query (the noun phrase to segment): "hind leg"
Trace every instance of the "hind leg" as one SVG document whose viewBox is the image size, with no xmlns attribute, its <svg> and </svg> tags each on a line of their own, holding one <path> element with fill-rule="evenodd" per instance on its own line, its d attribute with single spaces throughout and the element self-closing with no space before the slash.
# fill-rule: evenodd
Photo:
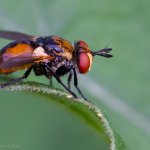
<svg viewBox="0 0 150 150">
<path fill-rule="evenodd" d="M 28 77 L 31 72 L 31 71 L 33 67 L 31 66 L 24 74 L 24 75 L 18 78 L 14 79 L 13 79 L 10 81 L 6 83 L 0 84 L 0 89 L 4 88 L 4 87 L 8 86 L 17 82 L 19 82 Z"/>
</svg>

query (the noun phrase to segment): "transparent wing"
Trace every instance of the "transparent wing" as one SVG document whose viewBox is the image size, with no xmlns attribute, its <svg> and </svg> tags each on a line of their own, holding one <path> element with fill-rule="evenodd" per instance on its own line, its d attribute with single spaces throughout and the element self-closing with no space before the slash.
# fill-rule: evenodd
<svg viewBox="0 0 150 150">
<path fill-rule="evenodd" d="M 22 66 L 33 63 L 33 62 L 42 60 L 44 59 L 43 56 L 33 56 L 33 54 L 29 53 L 23 53 L 25 54 L 21 54 L 16 56 L 12 56 L 8 54 L 9 55 L 3 55 L 2 57 L 2 61 L 0 63 L 0 68 L 6 69 L 19 67 Z"/>
<path fill-rule="evenodd" d="M 7 48 L 3 49 L 3 53 L 0 54 L 0 69 L 5 69 L 14 68 L 22 66 L 23 67 L 25 65 L 32 63 L 36 61 L 43 61 L 43 59 L 49 59 L 49 60 L 53 58 L 51 56 L 44 53 L 40 53 L 40 48 L 36 48 L 35 51 L 30 44 L 23 43 L 19 43 L 14 46 L 12 47 L 5 47 Z M 37 51 L 36 52 L 36 53 L 33 52 Z"/>
<path fill-rule="evenodd" d="M 36 37 L 34 36 L 23 33 L 12 31 L 1 31 L 0 29 L 0 37 L 5 39 L 14 40 L 23 40 L 27 39 L 30 40 L 28 39 L 32 40 Z"/>
</svg>

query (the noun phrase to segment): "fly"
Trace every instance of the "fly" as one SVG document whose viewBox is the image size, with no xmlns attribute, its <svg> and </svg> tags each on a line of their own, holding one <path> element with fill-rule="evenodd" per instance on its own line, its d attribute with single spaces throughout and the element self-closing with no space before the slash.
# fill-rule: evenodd
<svg viewBox="0 0 150 150">
<path fill-rule="evenodd" d="M 50 80 L 52 76 L 75 98 L 78 98 L 76 94 L 70 89 L 70 84 L 73 77 L 74 81 L 74 85 L 77 90 L 83 99 L 86 100 L 88 99 L 83 95 L 78 85 L 78 81 L 77 74 L 79 73 L 84 74 L 88 72 L 91 68 L 94 56 L 96 55 L 108 58 L 113 57 L 109 53 L 113 48 L 105 48 L 100 50 L 94 51 L 91 50 L 86 42 L 82 41 L 77 41 L 73 44 L 67 40 L 64 39 L 58 36 L 54 36 L 38 37 L 22 33 L 10 31 L 0 31 L 0 37 L 5 39 L 14 40 L 0 50 L 0 74 L 9 74 L 21 70 L 26 69 L 24 75 L 20 77 L 3 84 L 0 84 L 0 89 L 15 83 L 21 81 L 29 76 L 32 70 L 33 70 L 36 76 L 44 75 Z M 61 76 L 68 74 L 68 85 L 66 85 L 62 82 Z"/>
</svg>

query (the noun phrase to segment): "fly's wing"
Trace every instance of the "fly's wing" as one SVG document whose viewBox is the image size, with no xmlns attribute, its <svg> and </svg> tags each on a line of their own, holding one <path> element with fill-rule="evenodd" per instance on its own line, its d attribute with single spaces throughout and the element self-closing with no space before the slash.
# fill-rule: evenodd
<svg viewBox="0 0 150 150">
<path fill-rule="evenodd" d="M 34 36 L 23 33 L 12 31 L 1 31 L 0 29 L 0 38 L 2 38 L 10 40 L 21 40 L 28 39 L 33 40 L 35 37 Z"/>
<path fill-rule="evenodd" d="M 10 47 L 8 46 L 4 47 L 0 54 L 0 73 L 8 73 L 12 72 L 12 70 L 14 71 L 22 69 L 24 69 L 29 66 L 30 66 L 35 62 L 43 61 L 45 59 L 52 59 L 52 57 L 44 53 L 45 52 L 41 53 L 41 51 L 44 49 L 39 47 L 40 48 L 33 49 L 33 48 L 30 44 L 26 43 L 14 43 L 16 44 Z"/>
</svg>

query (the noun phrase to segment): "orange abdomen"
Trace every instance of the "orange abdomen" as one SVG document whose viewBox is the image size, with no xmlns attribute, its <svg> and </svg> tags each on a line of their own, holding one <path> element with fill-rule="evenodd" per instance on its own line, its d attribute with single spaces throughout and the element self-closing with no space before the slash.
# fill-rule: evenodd
<svg viewBox="0 0 150 150">
<path fill-rule="evenodd" d="M 9 47 L 5 49 L 3 49 L 3 50 L 0 54 L 0 74 L 8 74 L 14 72 L 18 70 L 26 69 L 30 67 L 31 65 L 31 63 L 27 64 L 21 65 L 21 60 L 20 58 L 20 63 L 16 61 L 16 57 L 18 60 L 19 56 L 24 56 L 22 55 L 33 53 L 33 49 L 29 44 L 23 43 L 19 43 L 15 45 L 13 46 L 15 47 Z"/>
</svg>

